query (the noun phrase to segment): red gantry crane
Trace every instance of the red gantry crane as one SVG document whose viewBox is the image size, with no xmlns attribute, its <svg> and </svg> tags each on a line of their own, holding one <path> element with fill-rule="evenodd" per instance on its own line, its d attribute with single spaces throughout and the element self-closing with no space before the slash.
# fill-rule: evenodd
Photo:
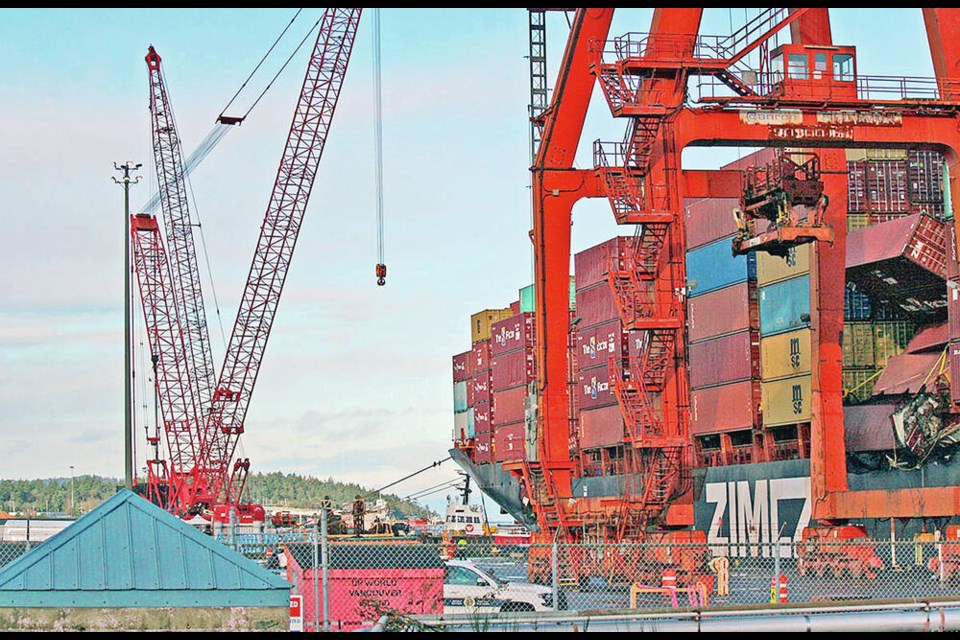
<svg viewBox="0 0 960 640">
<path fill-rule="evenodd" d="M 806 540 L 862 538 L 866 532 L 846 522 L 858 518 L 909 518 L 960 515 L 960 487 L 851 491 L 847 483 L 841 381 L 847 189 L 843 148 L 937 149 L 947 158 L 954 212 L 960 203 L 960 127 L 960 44 L 950 36 L 960 25 L 960 9 L 922 9 L 936 76 L 933 80 L 858 76 L 854 48 L 833 45 L 826 8 L 766 9 L 730 36 L 700 36 L 701 8 L 655 8 L 649 32 L 606 41 L 614 9 L 577 9 L 551 104 L 539 118 L 542 141 L 532 168 L 533 185 L 538 393 L 538 460 L 525 463 L 525 488 L 537 514 L 538 541 L 635 540 L 695 543 L 686 554 L 682 548 L 668 561 L 679 565 L 679 579 L 696 579 L 704 535 L 693 531 L 690 414 L 685 337 L 684 198 L 737 198 L 756 211 L 741 212 L 742 231 L 733 250 L 781 252 L 798 243 L 816 241 L 822 245 L 812 270 L 811 330 L 815 336 L 810 458 L 814 525 L 803 534 Z M 624 414 L 629 472 L 636 480 L 618 500 L 572 496 L 573 463 L 568 445 L 567 351 L 571 210 L 579 198 L 608 197 L 618 223 L 642 225 L 627 269 L 611 266 L 607 272 L 625 322 L 640 335 L 636 355 L 626 366 L 612 366 L 611 382 Z M 722 145 L 817 149 L 815 162 L 772 165 L 745 183 L 764 191 L 745 195 L 741 172 L 683 170 L 679 156 L 685 147 Z M 629 122 L 623 143 L 596 143 L 593 169 L 574 169 L 573 163 L 594 83 L 599 83 L 613 115 Z M 947 429 L 960 414 L 960 289 L 954 220 L 947 224 L 951 394 L 953 404 L 942 418 Z M 872 552 L 857 558 L 824 558 L 811 551 L 808 562 L 833 562 L 834 569 L 870 571 Z M 771 37 L 789 26 L 793 44 L 776 46 Z M 688 101 L 688 80 L 699 76 L 700 98 Z M 804 223 L 788 211 L 797 203 L 811 207 Z M 531 556 L 532 577 L 543 578 L 544 559 Z M 762 61 L 758 70 L 744 64 L 751 51 Z M 773 210 L 760 204 L 772 193 Z"/>
<path fill-rule="evenodd" d="M 326 8 L 297 104 L 219 379 L 214 375 L 185 190 L 180 144 L 160 71 L 160 59 L 151 46 L 147 61 L 150 72 L 155 154 L 169 255 L 165 252 L 156 218 L 143 214 L 132 217 L 131 233 L 147 333 L 156 372 L 155 380 L 169 459 L 163 460 L 158 452 L 148 464 L 148 496 L 170 511 L 183 515 L 212 510 L 215 522 L 224 523 L 235 514 L 243 521 L 263 521 L 263 507 L 241 503 L 250 460 L 234 457 L 304 215 L 351 54 L 362 9 Z M 158 436 L 149 442 L 159 449 Z"/>
</svg>

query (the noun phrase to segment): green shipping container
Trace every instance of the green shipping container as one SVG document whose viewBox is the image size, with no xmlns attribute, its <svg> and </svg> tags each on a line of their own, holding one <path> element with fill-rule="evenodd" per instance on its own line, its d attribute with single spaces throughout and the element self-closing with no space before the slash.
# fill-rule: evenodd
<svg viewBox="0 0 960 640">
<path fill-rule="evenodd" d="M 844 324 L 843 339 L 843 368 L 874 368 L 876 364 L 874 341 L 874 323 L 867 321 L 862 322 L 848 322 Z"/>
<path fill-rule="evenodd" d="M 520 310 L 521 313 L 531 313 L 535 311 L 535 292 L 534 285 L 530 285 L 519 290 Z M 570 278 L 570 288 L 569 309 L 575 312 L 575 279 L 572 275 Z"/>
<path fill-rule="evenodd" d="M 842 381 L 844 400 L 845 403 L 858 403 L 868 400 L 872 395 L 874 385 L 878 376 L 878 370 L 874 369 L 844 369 L 842 375 Z"/>
</svg>

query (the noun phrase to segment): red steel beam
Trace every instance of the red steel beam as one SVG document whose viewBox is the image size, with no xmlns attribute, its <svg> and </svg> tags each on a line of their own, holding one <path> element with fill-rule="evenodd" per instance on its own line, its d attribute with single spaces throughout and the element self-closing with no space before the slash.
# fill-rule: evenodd
<svg viewBox="0 0 960 640">
<path fill-rule="evenodd" d="M 751 125 L 736 111 L 725 111 L 684 109 L 677 113 L 675 123 L 677 149 L 693 145 L 739 145 L 744 146 L 819 147 L 822 155 L 830 156 L 824 149 L 859 148 L 873 146 L 904 148 L 923 146 L 943 151 L 950 169 L 951 203 L 955 210 L 960 210 L 960 195 L 955 177 L 960 171 L 960 132 L 955 118 L 904 114 L 900 126 L 883 126 L 854 124 L 837 131 L 837 136 L 828 140 L 812 140 L 806 137 L 810 132 L 821 131 L 814 112 L 803 113 L 803 123 L 785 128 L 774 125 Z M 820 519 L 842 519 L 860 517 L 921 517 L 936 514 L 955 513 L 960 501 L 960 487 L 943 487 L 919 490 L 873 491 L 847 491 L 845 467 L 837 462 L 838 455 L 843 455 L 842 442 L 838 443 L 842 431 L 829 429 L 829 424 L 842 424 L 842 410 L 835 412 L 835 399 L 827 394 L 820 418 L 823 422 L 819 429 L 812 428 L 814 438 L 812 456 L 811 482 L 815 502 L 813 516 Z M 839 349 L 836 321 L 827 322 L 826 314 L 821 314 L 819 372 L 821 393 L 839 393 L 840 381 L 830 379 L 839 374 L 842 355 Z M 823 274 L 843 273 L 845 252 L 835 239 L 834 248 L 822 248 L 818 267 Z M 827 174 L 824 178 L 828 192 L 835 197 L 827 211 L 838 217 L 841 213 L 835 199 L 846 191 L 833 182 L 843 177 L 837 174 Z M 821 311 L 829 310 L 831 317 L 843 317 L 834 307 L 842 308 L 842 291 L 839 301 L 820 292 Z M 829 218 L 837 232 L 845 222 Z M 821 284 L 830 277 L 820 278 Z M 842 244 L 843 234 L 837 234 Z"/>
<path fill-rule="evenodd" d="M 551 105 L 545 112 L 543 134 L 537 157 L 532 167 L 533 205 L 533 238 L 535 250 L 536 352 L 539 389 L 539 457 L 547 486 L 554 492 L 559 508 L 565 509 L 565 498 L 570 497 L 573 466 L 569 450 L 569 413 L 567 391 L 569 303 L 570 233 L 573 206 L 581 197 L 600 196 L 602 191 L 592 172 L 573 170 L 573 164 L 595 81 L 589 69 L 593 57 L 590 51 L 590 41 L 604 42 L 607 37 L 614 10 L 610 8 L 590 8 L 577 10 L 562 62 Z"/>
<path fill-rule="evenodd" d="M 802 13 L 796 21 L 790 24 L 791 30 L 791 39 L 794 44 L 831 45 L 832 41 L 831 25 L 829 19 L 828 8 L 817 8 L 795 9 L 790 8 L 788 14 Z"/>
</svg>

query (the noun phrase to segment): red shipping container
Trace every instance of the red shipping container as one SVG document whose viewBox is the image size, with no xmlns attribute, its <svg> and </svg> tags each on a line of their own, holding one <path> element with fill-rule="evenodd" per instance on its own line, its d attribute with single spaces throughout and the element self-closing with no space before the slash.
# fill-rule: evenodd
<svg viewBox="0 0 960 640">
<path fill-rule="evenodd" d="M 577 365 L 579 369 L 583 369 L 607 363 L 610 357 L 617 358 L 626 357 L 629 334 L 624 330 L 622 322 L 618 318 L 610 322 L 579 330 L 576 336 L 577 350 L 576 348 Z"/>
<path fill-rule="evenodd" d="M 500 354 L 518 349 L 533 347 L 535 338 L 534 313 L 524 313 L 497 322 L 491 325 L 491 334 L 492 338 L 491 355 L 495 357 Z"/>
<path fill-rule="evenodd" d="M 948 319 L 947 338 L 960 339 L 960 279 L 955 278 L 951 278 L 947 287 L 946 293 L 948 308 Z"/>
<path fill-rule="evenodd" d="M 751 353 L 751 331 L 737 333 L 693 344 L 688 347 L 690 385 L 692 389 L 697 389 L 749 379 L 753 371 Z"/>
<path fill-rule="evenodd" d="M 747 429 L 753 426 L 755 413 L 753 403 L 753 384 L 750 380 L 733 384 L 718 386 L 691 392 L 691 430 L 694 435 L 699 435 Z"/>
<path fill-rule="evenodd" d="M 866 176 L 866 162 L 847 162 L 848 176 L 848 213 L 864 213 L 869 211 L 867 199 Z"/>
<path fill-rule="evenodd" d="M 494 459 L 499 462 L 511 462 L 522 461 L 525 457 L 525 422 L 521 422 L 497 427 L 494 433 Z"/>
<path fill-rule="evenodd" d="M 477 433 L 475 440 L 475 445 L 473 459 L 476 464 L 489 464 L 494 461 L 493 450 L 493 433 L 489 431 L 481 434 Z"/>
<path fill-rule="evenodd" d="M 577 291 L 591 287 L 601 282 L 606 282 L 605 274 L 612 265 L 621 270 L 626 268 L 625 258 L 634 245 L 634 236 L 618 236 L 586 250 L 576 253 L 574 257 L 575 275 L 575 287 Z M 577 309 L 581 309 L 579 299 L 577 299 Z"/>
<path fill-rule="evenodd" d="M 776 158 L 777 153 L 777 149 L 771 147 L 761 149 L 746 156 L 721 167 L 721 170 L 728 171 L 744 171 L 749 168 L 768 164 Z"/>
<path fill-rule="evenodd" d="M 526 386 L 521 386 L 493 393 L 493 411 L 492 420 L 495 432 L 500 426 L 525 421 L 525 399 L 528 391 Z"/>
<path fill-rule="evenodd" d="M 952 381 L 960 380 L 960 341 L 950 341 L 948 348 L 948 352 L 947 356 L 950 362 L 950 373 Z M 955 403 L 960 403 L 960 384 L 954 383 L 950 385 L 951 400 Z"/>
<path fill-rule="evenodd" d="M 586 328 L 608 323 L 614 320 L 620 319 L 619 310 L 610 286 L 605 280 L 587 288 L 576 291 L 576 306 L 578 315 L 581 319 L 577 329 L 582 331 Z"/>
<path fill-rule="evenodd" d="M 685 209 L 686 248 L 689 250 L 735 234 L 738 230 L 732 210 L 739 208 L 739 200 L 731 198 L 688 199 L 684 201 Z"/>
<path fill-rule="evenodd" d="M 610 386 L 608 365 L 603 365 L 581 370 L 578 377 L 579 383 L 576 388 L 576 401 L 582 411 L 616 404 L 617 400 Z"/>
<path fill-rule="evenodd" d="M 470 366 L 472 358 L 472 351 L 469 351 L 453 356 L 453 378 L 454 382 L 459 382 L 469 380 L 471 376 L 471 371 Z"/>
<path fill-rule="evenodd" d="M 510 304 L 510 308 L 511 312 L 515 315 L 520 313 L 520 302 L 519 300 Z"/>
<path fill-rule="evenodd" d="M 493 422 L 492 405 L 489 401 L 473 405 L 474 415 L 474 422 L 475 434 L 486 433 L 492 432 L 493 428 Z"/>
<path fill-rule="evenodd" d="M 847 452 L 890 451 L 897 447 L 893 425 L 892 416 L 897 407 L 893 404 L 874 405 L 850 406 L 843 408 L 844 416 L 844 433 Z"/>
<path fill-rule="evenodd" d="M 472 354 L 471 371 L 475 374 L 481 371 L 490 369 L 491 365 L 491 342 L 489 339 L 477 342 L 472 349 Z"/>
<path fill-rule="evenodd" d="M 846 265 L 848 269 L 903 257 L 937 275 L 946 279 L 946 267 L 948 248 L 944 223 L 925 215 L 915 214 L 906 217 L 870 227 L 853 231 L 848 236 Z"/>
<path fill-rule="evenodd" d="M 581 433 L 580 441 L 582 449 L 587 449 L 618 445 L 623 443 L 625 431 L 622 414 L 618 405 L 582 411 L 580 415 Z"/>
<path fill-rule="evenodd" d="M 750 328 L 750 292 L 748 283 L 742 283 L 688 299 L 688 316 L 687 320 L 688 336 L 691 343 L 729 333 L 741 331 Z"/>
<path fill-rule="evenodd" d="M 317 625 L 316 614 L 329 621 L 332 629 L 340 631 L 355 631 L 372 625 L 369 615 L 372 600 L 379 605 L 404 614 L 439 615 L 443 613 L 443 597 L 445 569 L 441 561 L 425 561 L 429 556 L 423 545 L 380 544 L 365 553 L 355 546 L 331 545 L 330 560 L 327 576 L 329 613 L 324 616 L 323 600 L 316 602 L 314 586 L 321 580 L 320 570 L 313 568 L 311 548 L 305 543 L 291 543 L 285 550 L 287 565 L 287 579 L 295 585 L 296 593 L 303 596 L 301 611 L 305 629 Z M 378 558 L 378 562 L 365 566 L 363 557 Z"/>
<path fill-rule="evenodd" d="M 943 201 L 943 156 L 938 151 L 908 151 L 908 166 L 909 196 L 912 201 L 920 203 L 939 203 Z"/>
<path fill-rule="evenodd" d="M 907 163 L 903 161 L 867 161 L 866 166 L 867 205 L 869 212 L 888 213 L 909 211 L 911 207 L 907 193 Z"/>
<path fill-rule="evenodd" d="M 472 396 L 468 391 L 468 403 L 471 407 L 481 403 L 488 403 L 492 401 L 492 370 L 487 369 L 476 373 L 468 385 L 473 391 Z"/>
<path fill-rule="evenodd" d="M 518 386 L 527 384 L 535 379 L 535 368 L 534 353 L 532 349 L 520 349 L 498 355 L 493 358 L 492 377 L 492 390 L 496 392 Z"/>
</svg>

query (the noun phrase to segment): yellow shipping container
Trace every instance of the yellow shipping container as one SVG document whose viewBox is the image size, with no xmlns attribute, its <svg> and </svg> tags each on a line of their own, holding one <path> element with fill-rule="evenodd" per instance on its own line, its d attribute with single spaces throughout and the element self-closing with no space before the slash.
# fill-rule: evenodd
<svg viewBox="0 0 960 640">
<path fill-rule="evenodd" d="M 769 427 L 810 421 L 811 412 L 811 375 L 807 374 L 775 381 L 761 383 L 761 390 L 762 394 L 761 403 L 764 427 Z"/>
<path fill-rule="evenodd" d="M 509 308 L 503 309 L 484 310 L 471 315 L 471 324 L 472 344 L 476 344 L 491 337 L 491 325 L 503 319 L 510 318 L 513 314 Z"/>
<path fill-rule="evenodd" d="M 848 162 L 859 162 L 869 160 L 907 160 L 907 149 L 901 149 L 871 148 L 873 149 L 846 149 L 846 158 Z"/>
<path fill-rule="evenodd" d="M 865 228 L 870 226 L 870 219 L 868 213 L 848 213 L 847 218 L 847 232 Z"/>
<path fill-rule="evenodd" d="M 811 332 L 807 328 L 760 339 L 761 371 L 761 377 L 763 381 L 769 381 L 811 373 Z"/>
<path fill-rule="evenodd" d="M 874 338 L 874 323 L 869 321 L 849 321 L 844 324 L 843 339 L 843 368 L 862 368 L 867 367 L 872 368 L 876 366 Z"/>
<path fill-rule="evenodd" d="M 808 273 L 810 269 L 811 244 L 803 244 L 790 249 L 786 258 L 775 256 L 765 252 L 757 251 L 757 271 L 758 285 L 763 286 Z"/>
</svg>

